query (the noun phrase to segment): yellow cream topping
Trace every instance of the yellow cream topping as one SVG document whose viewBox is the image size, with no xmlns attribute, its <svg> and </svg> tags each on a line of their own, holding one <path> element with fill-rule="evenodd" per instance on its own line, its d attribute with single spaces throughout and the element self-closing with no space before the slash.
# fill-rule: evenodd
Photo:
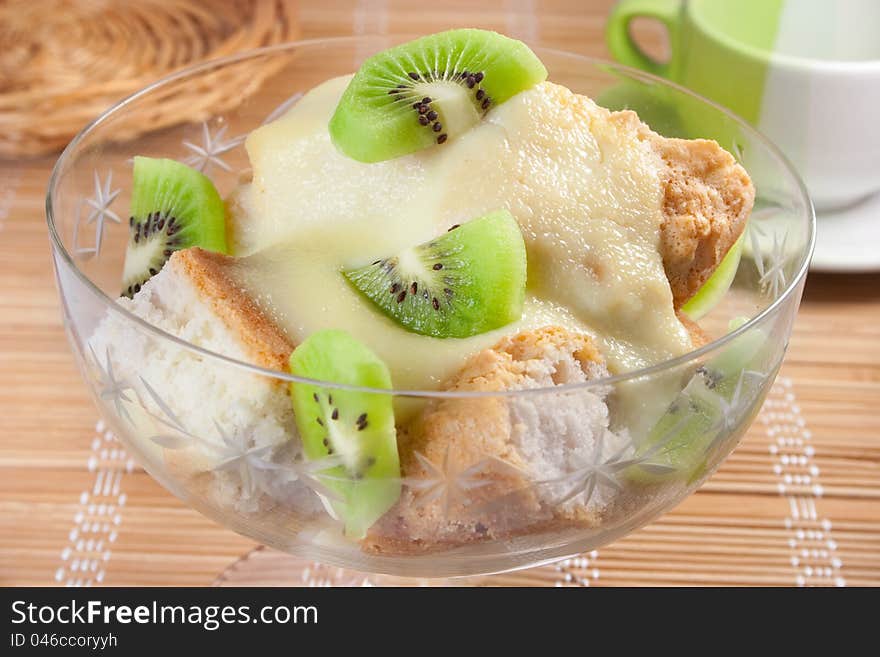
<svg viewBox="0 0 880 657">
<path fill-rule="evenodd" d="M 648 146 L 588 99 L 546 82 L 491 110 L 480 125 L 441 146 L 390 161 L 366 165 L 346 158 L 332 144 L 326 129 L 328 121 L 349 78 L 337 78 L 318 86 L 280 119 L 251 133 L 246 144 L 253 168 L 253 182 L 237 190 L 232 227 L 237 252 L 244 255 L 236 265 L 238 279 L 296 342 L 320 328 L 344 328 L 370 347 L 389 364 L 396 389 L 435 389 L 472 354 L 495 343 L 503 334 L 554 324 L 595 336 L 612 372 L 632 370 L 690 350 L 689 336 L 677 319 L 658 247 L 661 213 L 660 159 Z M 351 288 L 339 271 L 371 262 L 444 233 L 450 227 L 502 207 L 510 210 L 520 223 L 528 250 L 528 296 L 522 320 L 504 328 L 468 339 L 437 339 L 411 333 L 378 312 Z"/>
</svg>

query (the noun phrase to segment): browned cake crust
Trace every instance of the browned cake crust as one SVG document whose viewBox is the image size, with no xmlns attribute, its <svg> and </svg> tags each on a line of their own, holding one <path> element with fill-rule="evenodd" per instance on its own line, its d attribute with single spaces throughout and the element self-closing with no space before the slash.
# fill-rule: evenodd
<svg viewBox="0 0 880 657">
<path fill-rule="evenodd" d="M 274 322 L 267 317 L 248 293 L 241 288 L 232 277 L 234 258 L 194 247 L 173 253 L 166 266 L 173 272 L 162 271 L 161 275 L 172 273 L 179 277 L 181 284 L 189 284 L 197 291 L 199 299 L 208 304 L 215 315 L 237 340 L 253 364 L 269 369 L 286 371 L 290 354 L 295 346 Z M 214 477 L 199 454 L 191 450 L 164 450 L 165 466 L 175 479 L 187 482 L 188 494 L 197 499 L 213 499 L 216 504 L 233 504 L 232 500 L 220 494 L 214 484 Z M 279 387 L 286 384 L 283 380 L 272 377 L 259 377 L 259 380 Z M 290 526 L 297 526 L 292 520 Z"/>
<path fill-rule="evenodd" d="M 742 233 L 754 203 L 755 191 L 749 176 L 730 154 L 712 140 L 695 140 L 667 139 L 655 135 L 652 140 L 655 149 L 667 164 L 664 194 L 664 218 L 661 228 L 661 252 L 676 308 L 680 307 L 695 294 L 710 276 Z"/>
<path fill-rule="evenodd" d="M 173 253 L 168 264 L 187 278 L 198 292 L 200 298 L 209 304 L 215 314 L 240 341 L 242 347 L 250 356 L 253 363 L 269 369 L 287 371 L 289 357 L 295 345 L 274 322 L 267 317 L 250 295 L 237 284 L 231 273 L 234 258 L 194 247 Z"/>
<path fill-rule="evenodd" d="M 711 275 L 743 231 L 754 203 L 755 189 L 745 169 L 715 141 L 702 139 L 688 140 L 662 137 L 641 122 L 634 111 L 610 112 L 610 120 L 635 132 L 641 140 L 647 141 L 665 165 L 661 175 L 663 194 L 660 251 L 673 295 L 674 307 L 678 309 L 695 294 Z"/>
</svg>

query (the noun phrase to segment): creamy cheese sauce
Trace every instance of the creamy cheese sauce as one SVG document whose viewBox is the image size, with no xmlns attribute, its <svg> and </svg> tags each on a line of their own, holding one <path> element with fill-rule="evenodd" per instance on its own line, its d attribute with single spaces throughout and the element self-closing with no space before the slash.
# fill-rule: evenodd
<svg viewBox="0 0 880 657">
<path fill-rule="evenodd" d="M 309 93 L 286 116 L 253 132 L 246 143 L 253 169 L 253 182 L 237 191 L 232 227 L 237 253 L 245 255 L 235 264 L 238 279 L 296 342 L 322 327 L 344 328 L 373 349 L 389 365 L 396 389 L 435 389 L 472 354 L 495 343 L 502 335 L 553 324 L 595 336 L 613 373 L 634 369 L 689 351 L 691 344 L 676 316 L 658 248 L 662 199 L 659 158 L 631 133 L 619 127 L 589 100 L 550 84 L 539 85 L 492 110 L 480 125 L 443 146 L 386 162 L 366 165 L 346 158 L 331 144 L 326 125 L 349 78 L 332 79 Z M 520 223 L 528 249 L 528 294 L 522 320 L 501 329 L 467 339 L 438 339 L 410 333 L 377 311 L 351 288 L 339 271 L 368 263 L 444 233 L 449 227 L 503 207 L 509 209 Z"/>
</svg>

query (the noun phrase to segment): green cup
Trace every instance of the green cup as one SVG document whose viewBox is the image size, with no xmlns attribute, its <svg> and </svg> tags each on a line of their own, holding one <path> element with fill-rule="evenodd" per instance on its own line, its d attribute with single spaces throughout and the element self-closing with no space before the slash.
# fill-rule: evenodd
<svg viewBox="0 0 880 657">
<path fill-rule="evenodd" d="M 817 207 L 824 210 L 845 206 L 880 190 L 880 123 L 876 118 L 880 100 L 880 0 L 621 0 L 614 8 L 607 24 L 606 39 L 610 52 L 620 62 L 675 81 L 728 108 L 757 127 L 781 147 L 803 174 Z M 697 104 L 686 107 L 676 107 L 686 136 L 715 138 L 724 148 L 736 153 L 736 135 Z M 670 58 L 662 63 L 645 54 L 632 38 L 628 27 L 635 17 L 660 20 L 669 34 Z"/>
</svg>

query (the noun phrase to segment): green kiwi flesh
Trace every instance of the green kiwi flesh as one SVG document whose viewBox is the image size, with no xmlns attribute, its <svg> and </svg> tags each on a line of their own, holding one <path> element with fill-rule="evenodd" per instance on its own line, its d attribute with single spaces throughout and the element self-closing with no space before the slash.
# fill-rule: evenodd
<svg viewBox="0 0 880 657">
<path fill-rule="evenodd" d="M 710 277 L 700 288 L 695 295 L 684 304 L 681 309 L 691 320 L 696 321 L 708 314 L 720 301 L 729 289 L 736 274 L 740 261 L 744 236 L 742 234 L 724 257 Z"/>
<path fill-rule="evenodd" d="M 224 203 L 211 180 L 199 172 L 177 161 L 136 156 L 134 162 L 129 225 L 129 238 L 123 273 L 122 294 L 130 297 L 137 293 L 145 282 L 159 271 L 174 251 L 196 246 L 212 251 L 227 253 Z"/>
<path fill-rule="evenodd" d="M 376 162 L 390 159 L 452 140 L 477 124 L 491 108 L 546 79 L 547 71 L 539 59 L 524 43 L 490 31 L 474 29 L 458 29 L 427 36 L 389 49 L 367 59 L 351 81 L 343 95 L 329 124 L 330 135 L 337 147 L 350 158 L 364 162 Z"/>
<path fill-rule="evenodd" d="M 766 360 L 771 342 L 763 330 L 753 329 L 733 339 L 719 354 L 698 369 L 664 414 L 650 430 L 646 439 L 636 452 L 636 457 L 648 455 L 647 465 L 630 467 L 627 471 L 628 478 L 634 482 L 649 483 L 678 478 L 690 483 L 704 475 L 712 446 L 726 437 L 728 427 L 723 426 L 724 405 L 752 400 L 754 407 L 744 412 L 757 412 L 762 397 L 759 393 L 763 378 L 763 373 L 767 368 Z"/>
<path fill-rule="evenodd" d="M 501 327 L 521 318 L 524 302 L 526 278 L 526 249 L 520 229 L 514 217 L 506 210 L 499 210 L 451 229 L 442 236 L 361 268 L 344 272 L 350 283 L 382 311 L 409 331 L 440 338 L 464 338 Z"/>
<path fill-rule="evenodd" d="M 400 494 L 400 470 L 391 393 L 372 393 L 293 382 L 289 390 L 306 458 L 311 461 L 337 456 L 342 463 L 318 472 L 317 479 L 335 494 L 328 502 L 344 523 L 346 535 L 358 540 L 396 502 Z M 344 331 L 328 329 L 313 333 L 292 352 L 289 363 L 291 373 L 296 376 L 340 384 L 391 390 L 391 380 L 388 368 L 371 350 Z"/>
</svg>

